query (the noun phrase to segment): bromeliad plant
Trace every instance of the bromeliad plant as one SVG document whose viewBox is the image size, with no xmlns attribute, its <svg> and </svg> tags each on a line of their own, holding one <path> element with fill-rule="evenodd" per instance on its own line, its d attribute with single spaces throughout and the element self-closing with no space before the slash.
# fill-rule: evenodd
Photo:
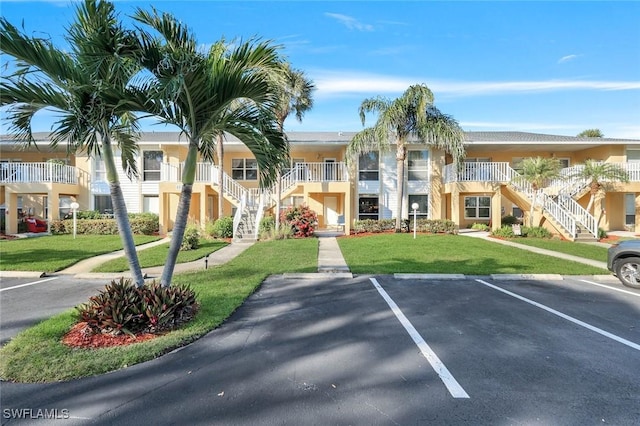
<svg viewBox="0 0 640 426">
<path fill-rule="evenodd" d="M 113 281 L 95 296 L 91 297 L 88 302 L 77 307 L 78 319 L 86 323 L 94 334 L 107 334 L 116 335 L 127 334 L 133 336 L 142 333 L 157 333 L 175 329 L 192 319 L 198 311 L 199 305 L 194 291 L 187 286 L 162 287 L 159 283 L 154 283 L 140 287 L 134 286 L 131 281 L 122 278 L 118 281 Z"/>
</svg>

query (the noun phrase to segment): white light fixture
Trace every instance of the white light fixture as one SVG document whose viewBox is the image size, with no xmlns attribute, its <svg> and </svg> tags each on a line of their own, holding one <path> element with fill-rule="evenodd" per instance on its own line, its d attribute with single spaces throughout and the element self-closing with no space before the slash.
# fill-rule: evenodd
<svg viewBox="0 0 640 426">
<path fill-rule="evenodd" d="M 419 208 L 419 204 L 414 202 L 411 207 L 412 207 L 414 215 L 414 221 L 413 225 L 414 231 L 414 239 L 416 239 L 417 224 L 416 220 L 417 216 L 417 209 Z"/>
<path fill-rule="evenodd" d="M 77 202 L 72 202 L 70 205 L 73 215 L 73 239 L 76 239 L 77 225 L 77 218 L 76 214 L 77 210 L 80 206 Z"/>
</svg>

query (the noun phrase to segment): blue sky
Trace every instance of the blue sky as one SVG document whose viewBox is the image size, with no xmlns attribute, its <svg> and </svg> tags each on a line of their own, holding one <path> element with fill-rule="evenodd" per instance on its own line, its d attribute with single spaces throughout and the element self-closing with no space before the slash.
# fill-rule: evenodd
<svg viewBox="0 0 640 426">
<path fill-rule="evenodd" d="M 257 1 L 155 1 L 151 2 L 116 1 L 117 7 L 123 19 L 137 7 L 149 8 L 152 3 L 159 10 L 172 13 L 190 26 L 204 48 L 224 36 L 228 39 L 258 36 L 284 46 L 282 52 L 295 68 L 303 70 L 316 83 L 315 104 L 300 124 L 291 116 L 284 125 L 287 131 L 357 131 L 362 129 L 357 109 L 363 99 L 375 96 L 397 97 L 411 84 L 424 83 L 434 91 L 436 107 L 457 119 L 466 131 L 522 131 L 574 136 L 586 128 L 599 128 L 606 137 L 640 139 L 640 2 L 630 1 L 507 2 L 347 1 Z M 62 35 L 74 12 L 73 1 L 43 1 L 37 2 L 2 0 L 0 12 L 9 21 L 37 34 L 48 34 L 63 47 Z M 50 130 L 51 118 L 45 114 L 33 123 L 36 131 Z M 5 116 L 1 116 L 0 132 L 6 132 Z M 372 124 L 375 117 L 368 117 L 367 125 Z M 146 130 L 163 130 L 156 125 Z"/>
</svg>

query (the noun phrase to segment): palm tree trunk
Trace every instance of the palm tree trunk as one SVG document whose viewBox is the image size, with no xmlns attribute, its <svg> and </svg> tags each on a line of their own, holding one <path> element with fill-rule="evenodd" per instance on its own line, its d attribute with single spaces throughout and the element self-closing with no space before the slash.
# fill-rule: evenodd
<svg viewBox="0 0 640 426">
<path fill-rule="evenodd" d="M 113 208 L 114 217 L 116 221 L 123 245 L 124 251 L 129 264 L 129 268 L 135 285 L 141 288 L 144 284 L 144 279 L 138 259 L 132 232 L 129 221 L 123 194 L 117 174 L 113 152 L 108 135 L 102 135 L 103 145 L 102 143 L 104 161 L 110 188 L 110 192 Z"/>
<path fill-rule="evenodd" d="M 185 162 L 182 180 L 183 185 L 180 196 L 169 249 L 161 277 L 161 285 L 164 287 L 170 287 L 172 278 L 180 248 L 182 244 L 187 223 L 193 188 L 193 182 L 195 177 L 197 154 L 197 146 L 190 146 Z"/>
<path fill-rule="evenodd" d="M 588 204 L 586 208 L 586 211 L 591 213 L 593 216 L 595 212 L 592 212 L 592 207 L 593 209 L 596 194 L 593 191 L 590 196 L 590 198 Z"/>
<path fill-rule="evenodd" d="M 404 197 L 404 169 L 406 154 L 406 148 L 404 144 L 399 141 L 398 142 L 396 159 L 397 161 L 397 193 L 398 201 L 397 199 L 396 220 L 396 227 L 395 232 L 399 234 L 402 230 L 402 217 Z"/>
<path fill-rule="evenodd" d="M 219 172 L 218 201 L 218 219 L 224 216 L 224 192 L 223 181 L 224 183 L 223 174 L 223 162 L 224 154 L 223 139 L 222 135 L 218 135 L 217 138 L 216 148 L 219 165 L 218 164 L 219 169 L 218 174 Z"/>
</svg>

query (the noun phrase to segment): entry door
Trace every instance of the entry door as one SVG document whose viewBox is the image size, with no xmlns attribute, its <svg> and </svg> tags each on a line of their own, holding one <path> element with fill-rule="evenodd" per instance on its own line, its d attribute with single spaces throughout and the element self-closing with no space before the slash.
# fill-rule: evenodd
<svg viewBox="0 0 640 426">
<path fill-rule="evenodd" d="M 332 225 L 338 225 L 338 198 L 335 196 L 324 196 L 324 208 L 325 226 Z"/>
</svg>

